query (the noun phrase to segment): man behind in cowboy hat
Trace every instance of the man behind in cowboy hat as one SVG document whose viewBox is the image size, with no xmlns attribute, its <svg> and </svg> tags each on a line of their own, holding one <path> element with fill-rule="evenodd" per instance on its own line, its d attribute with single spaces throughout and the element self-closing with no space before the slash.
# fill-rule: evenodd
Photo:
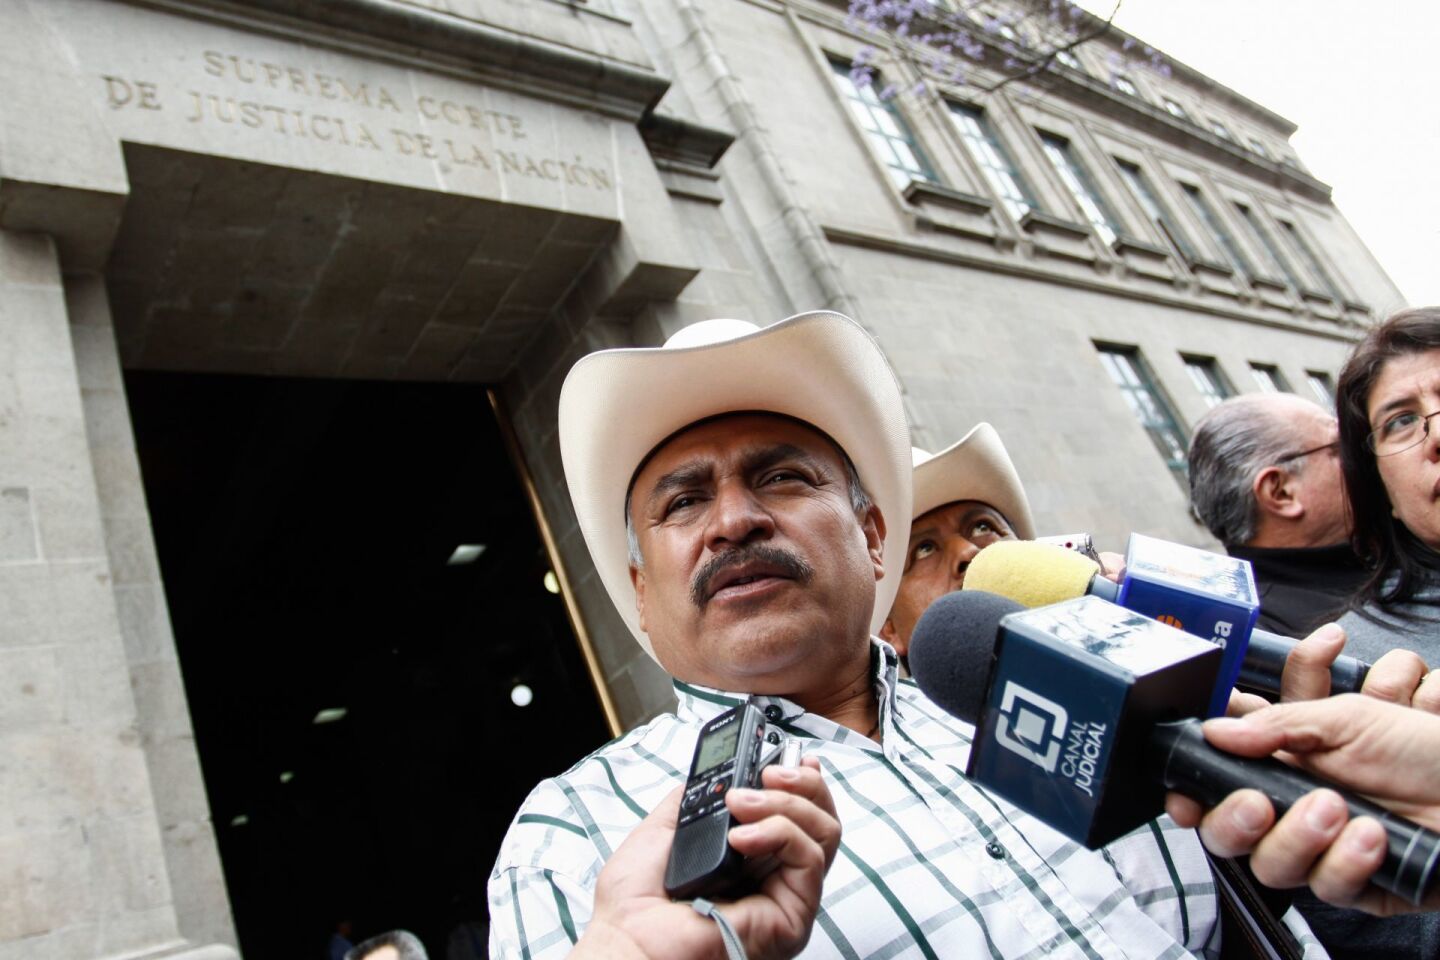
<svg viewBox="0 0 1440 960">
<path fill-rule="evenodd" d="M 951 447 L 933 455 L 919 448 L 912 448 L 914 494 L 911 524 L 898 595 L 879 632 L 905 663 L 915 623 L 929 606 L 942 595 L 961 588 L 970 562 L 981 549 L 999 540 L 1034 539 L 1035 533 L 1031 510 L 1020 479 L 995 428 L 982 421 Z"/>
<path fill-rule="evenodd" d="M 740 820 L 797 828 L 792 836 L 839 849 L 824 886 L 806 956 L 1168 958 L 1204 949 L 1216 931 L 1213 882 L 1194 834 L 1161 820 L 1097 852 L 1084 851 L 1039 822 L 976 789 L 963 778 L 970 729 L 933 705 L 910 683 L 899 683 L 894 650 L 873 636 L 894 600 L 911 499 L 909 442 L 899 389 L 880 349 L 858 325 L 836 314 L 816 311 L 762 329 L 730 320 L 687 327 L 662 348 L 605 351 L 580 360 L 561 391 L 559 430 L 567 481 L 596 571 L 642 646 L 675 678 L 678 709 L 632 731 L 532 791 L 509 830 L 489 882 L 493 955 L 562 957 L 593 920 L 612 928 L 616 911 L 598 877 L 613 849 L 686 777 L 700 726 L 751 696 L 777 730 L 804 741 L 809 769 L 766 772 L 766 790 L 730 793 L 727 803 Z M 741 930 L 752 956 L 784 956 L 805 944 L 804 937 L 756 936 Z M 842 832 L 835 838 L 825 820 L 831 798 Z M 663 943 L 639 954 L 660 957 L 680 947 Z M 707 930 L 720 957 L 720 934 Z"/>
</svg>

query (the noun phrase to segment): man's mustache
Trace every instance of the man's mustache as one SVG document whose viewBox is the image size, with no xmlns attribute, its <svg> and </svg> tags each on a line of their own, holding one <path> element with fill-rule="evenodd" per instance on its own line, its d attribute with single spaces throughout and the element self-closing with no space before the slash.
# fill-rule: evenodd
<svg viewBox="0 0 1440 960">
<path fill-rule="evenodd" d="M 762 544 L 755 544 L 714 556 L 693 577 L 690 593 L 692 602 L 698 607 L 703 607 L 710 597 L 710 585 L 716 576 L 731 568 L 753 562 L 764 564 L 776 573 L 803 584 L 808 584 L 813 577 L 815 571 L 803 558 L 784 549 Z"/>
</svg>

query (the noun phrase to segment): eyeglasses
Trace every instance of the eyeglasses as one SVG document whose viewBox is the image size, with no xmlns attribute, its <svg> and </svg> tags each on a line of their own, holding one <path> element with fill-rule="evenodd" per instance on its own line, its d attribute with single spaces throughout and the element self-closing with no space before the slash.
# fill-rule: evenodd
<svg viewBox="0 0 1440 960">
<path fill-rule="evenodd" d="M 1329 449 L 1338 449 L 1339 439 L 1308 449 L 1288 454 L 1276 459 L 1273 464 L 1277 465 Z"/>
<path fill-rule="evenodd" d="M 1367 446 L 1377 457 L 1390 456 L 1412 448 L 1422 442 L 1428 435 L 1430 419 L 1440 414 L 1439 410 L 1423 416 L 1415 413 L 1401 413 L 1388 420 L 1378 429 L 1371 432 L 1366 439 Z"/>
</svg>

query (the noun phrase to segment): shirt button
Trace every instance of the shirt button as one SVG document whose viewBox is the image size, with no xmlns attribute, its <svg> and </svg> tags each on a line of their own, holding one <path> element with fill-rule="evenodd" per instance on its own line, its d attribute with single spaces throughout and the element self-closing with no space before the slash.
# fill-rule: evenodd
<svg viewBox="0 0 1440 960">
<path fill-rule="evenodd" d="M 1003 860 L 1006 856 L 1006 852 L 1003 846 L 997 842 L 991 841 L 986 845 L 985 849 L 987 854 L 994 859 L 999 860 Z"/>
<path fill-rule="evenodd" d="M 783 713 L 780 707 L 774 704 L 770 704 L 765 707 L 763 711 L 767 721 L 771 723 L 777 723 L 783 718 Z"/>
</svg>

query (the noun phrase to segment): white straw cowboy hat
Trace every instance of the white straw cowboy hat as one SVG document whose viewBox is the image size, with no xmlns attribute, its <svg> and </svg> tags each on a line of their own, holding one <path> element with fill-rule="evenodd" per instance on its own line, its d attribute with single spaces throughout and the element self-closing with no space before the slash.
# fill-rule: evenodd
<svg viewBox="0 0 1440 960">
<path fill-rule="evenodd" d="M 999 509 L 1019 539 L 1030 540 L 1035 538 L 1034 520 L 1023 486 L 997 431 L 988 423 L 982 422 L 969 431 L 961 440 L 935 455 L 918 448 L 911 449 L 914 466 L 914 490 L 912 519 L 948 503 L 965 500 L 981 501 Z"/>
<path fill-rule="evenodd" d="M 558 427 L 564 470 L 580 528 L 600 579 L 640 645 L 654 657 L 649 638 L 640 630 L 630 576 L 624 510 L 631 482 L 639 466 L 657 446 L 678 431 L 698 421 L 730 412 L 759 411 L 786 415 L 811 425 L 830 437 L 852 461 L 862 483 L 888 523 L 885 545 L 886 575 L 878 582 L 872 631 L 883 622 L 900 584 L 899 572 L 908 536 L 911 496 L 909 432 L 899 386 L 880 347 L 856 322 L 836 312 L 816 311 L 797 315 L 764 328 L 739 320 L 703 320 L 676 333 L 662 347 L 604 350 L 584 357 L 571 369 L 561 390 Z"/>
</svg>

